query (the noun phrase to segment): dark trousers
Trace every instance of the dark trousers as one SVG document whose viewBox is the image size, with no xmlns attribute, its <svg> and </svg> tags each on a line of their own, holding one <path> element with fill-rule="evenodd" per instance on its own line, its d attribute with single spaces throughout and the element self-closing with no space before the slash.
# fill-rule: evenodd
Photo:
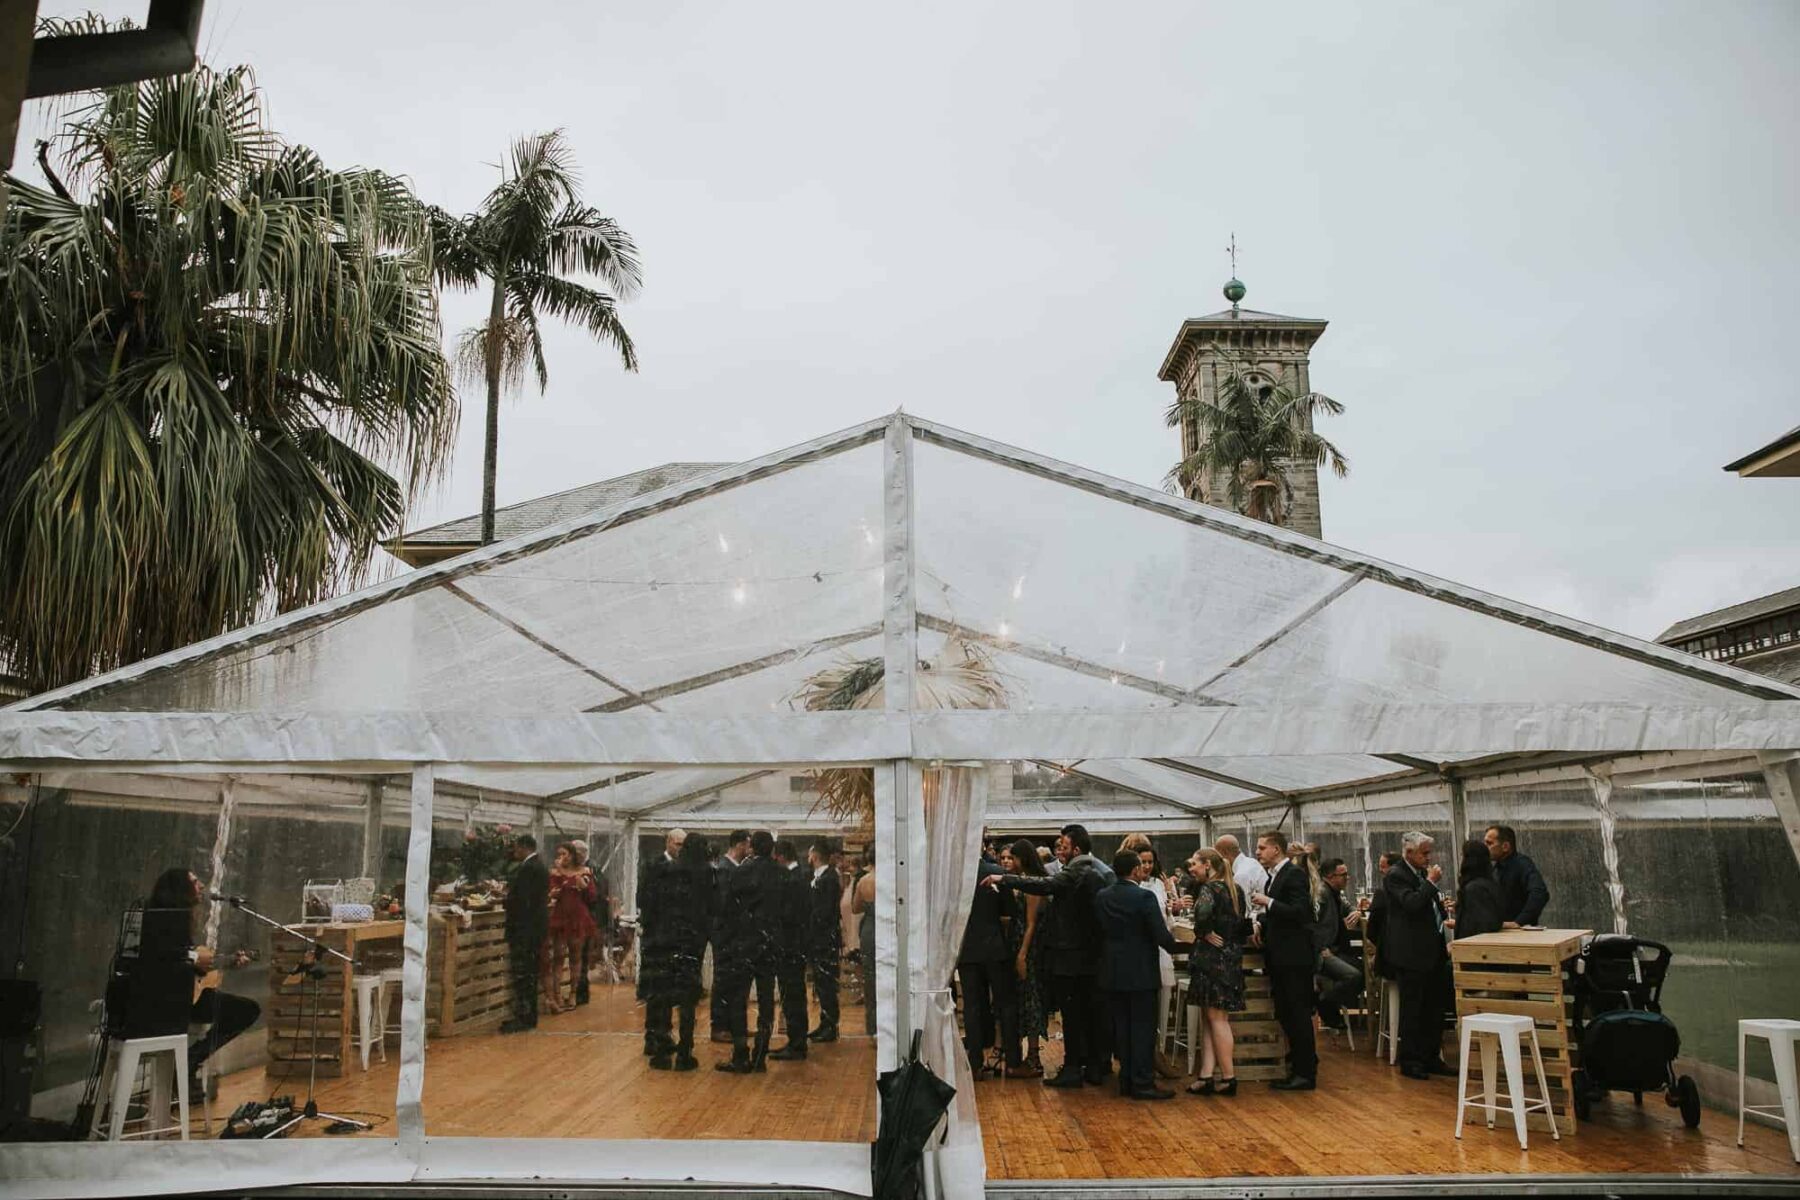
<svg viewBox="0 0 1800 1200">
<path fill-rule="evenodd" d="M 513 1019 L 524 1026 L 535 1027 L 538 1020 L 538 997 L 541 955 L 543 942 L 541 938 L 508 941 L 509 965 L 512 991 Z"/>
<path fill-rule="evenodd" d="M 209 1025 L 206 1032 L 189 1052 L 188 1063 L 190 1071 L 197 1070 L 200 1063 L 254 1025 L 260 1015 L 260 1006 L 251 999 L 208 988 L 203 991 L 192 1007 L 190 1023 Z"/>
<path fill-rule="evenodd" d="M 983 1064 L 983 1049 L 994 1041 L 993 1029 L 997 1022 L 1004 1060 L 1008 1066 L 1020 1066 L 1019 1021 L 1015 976 L 1008 961 L 959 963 L 958 968 L 962 992 L 964 1024 L 964 1046 L 972 1068 L 979 1069 Z"/>
<path fill-rule="evenodd" d="M 1312 1020 L 1314 1007 L 1313 970 L 1310 964 L 1296 967 L 1268 967 L 1267 973 L 1271 983 L 1275 1013 L 1289 1044 L 1288 1062 L 1291 1075 L 1316 1080 L 1318 1065 Z"/>
<path fill-rule="evenodd" d="M 836 1031 L 839 1020 L 839 996 L 838 957 L 834 951 L 827 955 L 814 956 L 810 961 L 809 968 L 814 994 L 820 1009 L 820 1029 Z"/>
<path fill-rule="evenodd" d="M 584 942 L 580 948 L 578 973 L 575 984 L 575 999 L 577 1004 L 586 1004 L 591 1000 L 589 976 L 591 942 Z"/>
<path fill-rule="evenodd" d="M 1108 991 L 1103 994 L 1111 1018 L 1112 1050 L 1120 1060 L 1120 1094 L 1154 1090 L 1154 1051 L 1157 1020 L 1156 1005 L 1158 990 Z"/>
<path fill-rule="evenodd" d="M 777 977 L 784 1030 L 789 1046 L 803 1051 L 806 1047 L 809 1020 L 806 985 L 806 967 L 803 960 L 783 965 Z"/>
<path fill-rule="evenodd" d="M 1105 1031 L 1108 1021 L 1094 975 L 1072 975 L 1052 974 L 1051 985 L 1057 1008 L 1062 1013 L 1065 1051 L 1063 1073 L 1080 1072 L 1092 1079 L 1102 1079 L 1110 1070 L 1109 1038 Z"/>
<path fill-rule="evenodd" d="M 1336 1025 L 1342 1022 L 1341 1010 L 1356 1000 L 1363 990 L 1364 976 L 1362 965 L 1359 960 L 1342 957 L 1335 955 L 1321 959 L 1316 978 L 1323 985 L 1317 1003 L 1317 1009 L 1322 1019 L 1329 1025 Z"/>
<path fill-rule="evenodd" d="M 1425 971 L 1398 971 L 1400 997 L 1400 1044 L 1398 1057 L 1402 1066 L 1429 1068 L 1441 1062 L 1445 990 L 1447 963 Z"/>
<path fill-rule="evenodd" d="M 748 1048 L 749 1036 L 747 1007 L 750 990 L 754 986 L 758 1007 L 758 1018 L 753 1053 L 755 1058 L 760 1059 L 768 1053 L 775 1017 L 775 975 L 771 972 L 733 970 L 726 980 L 728 1027 L 733 1037 L 735 1058 L 741 1058 Z"/>
<path fill-rule="evenodd" d="M 714 982 L 709 1003 L 709 1014 L 712 1029 L 730 1031 L 735 1028 L 730 1012 L 731 1004 L 730 996 L 737 990 L 726 982 L 732 969 L 726 962 L 727 950 L 721 939 L 716 938 L 712 941 Z M 738 1001 L 740 1023 L 748 1020 L 743 1011 L 743 1001 Z M 749 983 L 746 978 L 743 990 L 744 996 L 748 995 Z"/>
<path fill-rule="evenodd" d="M 692 1057 L 697 1006 L 691 1002 L 676 1004 L 667 999 L 653 998 L 646 1002 L 646 1041 L 653 1056 L 668 1056 L 672 1051 L 684 1057 Z M 672 1038 L 670 1033 L 672 1016 L 677 1017 L 679 1024 L 679 1039 Z"/>
<path fill-rule="evenodd" d="M 862 978 L 865 1013 L 865 1035 L 875 1036 L 877 1029 L 877 1004 L 875 970 L 875 956 L 872 947 L 866 947 L 860 955 L 859 970 Z"/>
</svg>

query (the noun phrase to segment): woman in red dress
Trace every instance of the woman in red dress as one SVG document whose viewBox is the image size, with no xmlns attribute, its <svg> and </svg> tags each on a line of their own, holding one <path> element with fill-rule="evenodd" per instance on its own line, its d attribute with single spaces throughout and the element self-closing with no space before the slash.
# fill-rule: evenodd
<svg viewBox="0 0 1800 1200">
<path fill-rule="evenodd" d="M 550 882 L 549 950 L 543 987 L 551 1013 L 565 1012 L 574 1006 L 574 988 L 582 961 L 582 948 L 598 931 L 589 906 L 598 893 L 592 870 L 578 864 L 572 847 L 565 843 L 557 847 Z M 562 987 L 562 976 L 565 959 L 568 964 L 570 995 L 565 1003 Z"/>
</svg>

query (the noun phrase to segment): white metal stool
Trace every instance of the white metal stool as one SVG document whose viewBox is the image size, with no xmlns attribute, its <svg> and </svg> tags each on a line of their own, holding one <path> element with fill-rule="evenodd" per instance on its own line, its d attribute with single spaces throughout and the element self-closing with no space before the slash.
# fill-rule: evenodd
<svg viewBox="0 0 1800 1200">
<path fill-rule="evenodd" d="M 383 1063 L 387 1062 L 384 1042 L 375 1031 L 381 1021 L 378 998 L 381 990 L 381 976 L 377 974 L 353 975 L 358 1022 L 358 1034 L 354 1041 L 360 1052 L 362 1067 L 366 1073 L 369 1069 L 370 1051 L 372 1047 L 378 1049 Z"/>
<path fill-rule="evenodd" d="M 1381 1055 L 1383 1044 L 1387 1046 L 1389 1065 L 1394 1065 L 1397 1061 L 1400 1038 L 1400 989 L 1397 981 L 1382 979 L 1377 1016 L 1377 1030 L 1374 1040 L 1373 1052 L 1378 1059 Z"/>
<path fill-rule="evenodd" d="M 183 1032 L 169 1035 L 116 1040 L 109 1049 L 106 1071 L 111 1077 L 109 1120 L 106 1140 L 119 1141 L 129 1137 L 156 1137 L 169 1132 L 176 1127 L 156 1124 L 167 1119 L 169 1108 L 169 1076 L 173 1076 L 178 1106 L 180 1139 L 189 1140 L 189 1104 L 187 1058 L 188 1036 Z M 150 1059 L 151 1083 L 145 1129 L 128 1135 L 124 1133 L 124 1126 L 139 1067 L 145 1059 Z"/>
<path fill-rule="evenodd" d="M 1191 1051 L 1192 1038 L 1188 1031 L 1188 1011 L 1186 998 L 1189 985 L 1187 977 L 1178 975 L 1171 991 L 1169 1008 L 1164 1017 L 1166 1032 L 1165 1052 L 1171 1056 L 1185 1049 Z"/>
<path fill-rule="evenodd" d="M 379 973 L 380 984 L 377 994 L 377 1016 L 375 1036 L 379 1042 L 384 1042 L 390 1032 L 397 1038 L 400 1034 L 400 1026 L 397 1021 L 391 1030 L 388 1024 L 388 1015 L 391 1008 L 393 994 L 403 995 L 404 983 L 404 970 L 400 968 L 386 968 Z"/>
<path fill-rule="evenodd" d="M 1800 1039 L 1800 1021 L 1785 1019 L 1744 1019 L 1738 1023 L 1738 1096 L 1739 1118 L 1737 1145 L 1742 1148 L 1744 1140 L 1744 1119 L 1747 1112 L 1780 1120 L 1784 1125 L 1795 1162 L 1800 1162 L 1800 1087 L 1796 1080 L 1795 1051 Z M 1763 1038 L 1769 1043 L 1775 1068 L 1780 1102 L 1780 1111 L 1768 1106 L 1746 1106 L 1745 1101 L 1745 1058 L 1746 1042 L 1749 1037 Z"/>
<path fill-rule="evenodd" d="M 1466 1107 L 1477 1107 L 1487 1111 L 1487 1128 L 1493 1128 L 1500 1105 L 1496 1102 L 1496 1050 L 1504 1062 L 1507 1092 L 1505 1098 L 1513 1114 L 1520 1149 L 1527 1149 L 1526 1113 L 1541 1110 L 1549 1121 L 1553 1140 L 1561 1140 L 1550 1101 L 1535 1024 L 1530 1017 L 1499 1014 L 1477 1014 L 1463 1017 L 1461 1023 L 1458 1103 L 1455 1136 L 1461 1139 Z M 1484 1037 L 1481 1046 L 1484 1099 L 1476 1102 L 1468 1096 L 1469 1051 L 1473 1035 L 1492 1035 L 1492 1041 Z M 1522 1064 L 1522 1042 L 1528 1036 L 1541 1099 L 1533 1100 L 1526 1096 Z"/>
</svg>

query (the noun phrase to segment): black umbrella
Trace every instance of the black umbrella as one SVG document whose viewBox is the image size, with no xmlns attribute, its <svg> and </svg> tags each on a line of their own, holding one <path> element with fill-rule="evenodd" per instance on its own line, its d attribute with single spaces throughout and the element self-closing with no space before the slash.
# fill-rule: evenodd
<svg viewBox="0 0 1800 1200">
<path fill-rule="evenodd" d="M 877 1089 L 882 1103 L 877 1137 L 873 1145 L 873 1200 L 914 1200 L 922 1194 L 923 1151 L 956 1094 L 956 1088 L 935 1075 L 919 1058 L 923 1030 L 914 1031 L 909 1057 L 896 1069 L 880 1074 Z"/>
</svg>

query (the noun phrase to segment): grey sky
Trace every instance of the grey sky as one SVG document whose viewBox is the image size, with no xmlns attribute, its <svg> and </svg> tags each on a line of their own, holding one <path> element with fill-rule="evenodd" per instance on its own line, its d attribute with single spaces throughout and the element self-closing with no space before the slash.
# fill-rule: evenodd
<svg viewBox="0 0 1800 1200">
<path fill-rule="evenodd" d="M 1350 407 L 1325 428 L 1353 460 L 1352 478 L 1324 486 L 1326 539 L 1641 636 L 1693 612 L 1800 582 L 1800 482 L 1736 480 L 1718 467 L 1800 422 L 1790 349 L 1800 317 L 1800 7 L 1791 4 L 1511 3 L 1502 5 L 848 4 L 252 3 L 208 2 L 204 40 L 212 63 L 254 65 L 280 132 L 340 165 L 371 164 L 411 176 L 421 196 L 461 211 L 478 203 L 514 135 L 563 125 L 584 167 L 588 197 L 637 236 L 649 286 L 627 313 L 644 369 L 626 377 L 605 350 L 561 329 L 550 333 L 551 391 L 508 407 L 501 433 L 500 502 L 507 503 L 670 459 L 743 459 L 897 407 L 1152 485 L 1178 451 L 1160 417 L 1173 392 L 1154 375 L 1182 318 L 1220 309 L 1227 236 L 1236 230 L 1250 307 L 1331 321 L 1313 359 L 1313 383 Z M 480 485 L 480 401 L 469 396 L 453 478 L 420 506 L 414 525 L 475 511 Z M 449 298 L 447 333 L 480 319 L 478 298 Z"/>
</svg>

